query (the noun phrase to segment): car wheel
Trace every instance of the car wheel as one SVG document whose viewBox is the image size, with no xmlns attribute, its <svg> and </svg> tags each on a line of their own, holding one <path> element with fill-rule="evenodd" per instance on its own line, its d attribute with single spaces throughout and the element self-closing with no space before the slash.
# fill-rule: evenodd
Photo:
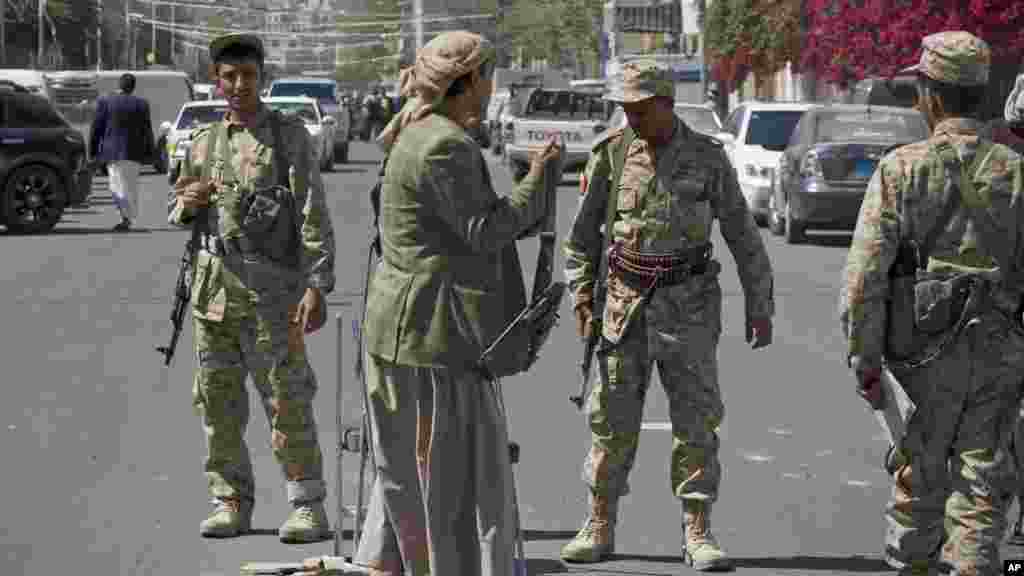
<svg viewBox="0 0 1024 576">
<path fill-rule="evenodd" d="M 805 238 L 805 225 L 793 218 L 789 202 L 787 200 L 785 219 L 785 239 L 788 244 L 797 244 L 803 242 Z"/>
<path fill-rule="evenodd" d="M 325 146 L 325 147 L 322 153 L 321 172 L 329 172 L 333 171 L 334 159 L 334 146 Z"/>
<path fill-rule="evenodd" d="M 785 231 L 785 226 L 783 217 L 778 209 L 776 200 L 773 194 L 769 204 L 769 228 L 772 233 L 777 236 L 782 236 Z"/>
<path fill-rule="evenodd" d="M 49 167 L 37 164 L 17 168 L 9 177 L 4 186 L 6 209 L 6 224 L 8 231 L 17 234 L 33 234 L 49 232 L 61 218 L 65 205 L 66 194 L 62 183 L 57 173 Z"/>
<path fill-rule="evenodd" d="M 348 163 L 349 143 L 350 142 L 346 141 L 335 145 L 335 160 L 337 163 L 344 164 Z"/>
<path fill-rule="evenodd" d="M 157 144 L 157 153 L 154 158 L 153 167 L 158 174 L 163 174 L 167 172 L 169 163 L 167 153 L 166 141 L 164 139 L 160 139 Z"/>
</svg>

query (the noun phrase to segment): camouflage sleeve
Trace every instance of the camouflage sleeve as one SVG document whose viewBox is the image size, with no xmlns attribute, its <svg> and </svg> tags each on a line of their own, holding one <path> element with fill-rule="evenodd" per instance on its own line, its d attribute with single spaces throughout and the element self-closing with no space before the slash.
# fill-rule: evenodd
<svg viewBox="0 0 1024 576">
<path fill-rule="evenodd" d="M 190 227 L 194 214 L 194 210 L 183 207 L 179 201 L 178 196 L 189 183 L 200 180 L 202 164 L 205 160 L 209 131 L 205 128 L 193 135 L 192 144 L 188 154 L 182 159 L 178 178 L 169 191 L 167 204 L 168 212 L 168 223 L 175 226 L 182 227 Z"/>
<path fill-rule="evenodd" d="M 600 229 L 604 223 L 609 192 L 611 167 L 606 148 L 602 147 L 592 151 L 581 180 L 581 193 L 576 213 L 564 243 L 565 260 L 565 275 L 574 308 L 582 303 L 593 301 L 595 280 L 599 271 L 601 256 L 595 248 L 602 245 L 603 241 Z"/>
<path fill-rule="evenodd" d="M 310 287 L 319 288 L 325 295 L 333 291 L 335 282 L 334 266 L 335 262 L 335 242 L 332 222 L 325 198 L 323 183 L 316 157 L 316 152 L 311 144 L 309 134 L 301 123 L 297 121 L 285 127 L 290 128 L 288 151 L 294 170 L 289 181 L 296 200 L 296 214 L 302 246 L 301 251 L 301 266 Z"/>
<path fill-rule="evenodd" d="M 861 365 L 879 366 L 883 355 L 886 324 L 886 304 L 889 293 L 889 281 L 888 272 L 895 259 L 899 240 L 897 198 L 895 181 L 884 159 L 870 180 L 863 200 L 848 256 L 841 289 L 840 318 L 843 333 L 848 342 L 848 363 L 857 362 Z"/>
<path fill-rule="evenodd" d="M 467 191 L 467 187 L 477 186 L 484 171 L 483 158 L 476 146 L 464 140 L 453 138 L 441 139 L 425 156 L 423 167 L 417 176 L 421 190 L 433 191 L 437 198 L 439 215 L 454 231 L 477 252 L 499 251 L 526 231 L 537 225 L 545 212 L 545 195 L 540 193 L 544 178 L 529 172 L 510 194 L 481 205 L 479 191 Z"/>
<path fill-rule="evenodd" d="M 714 151 L 718 156 L 718 169 L 712 184 L 713 189 L 710 198 L 715 216 L 719 221 L 720 230 L 736 262 L 738 275 L 744 290 L 746 315 L 749 319 L 774 316 L 773 275 L 770 261 L 759 230 L 749 210 L 740 188 L 735 170 L 722 149 L 718 148 Z"/>
</svg>

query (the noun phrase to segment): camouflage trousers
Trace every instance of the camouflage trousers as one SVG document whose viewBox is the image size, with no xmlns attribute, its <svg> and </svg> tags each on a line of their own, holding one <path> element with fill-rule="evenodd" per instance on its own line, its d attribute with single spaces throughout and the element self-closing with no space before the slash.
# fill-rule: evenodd
<svg viewBox="0 0 1024 576">
<path fill-rule="evenodd" d="M 392 575 L 405 574 L 411 576 L 446 575 L 512 576 L 515 529 L 511 466 L 505 417 L 496 383 L 486 382 L 474 373 L 394 364 L 368 354 L 366 360 L 371 439 L 377 473 L 355 562 Z"/>
<path fill-rule="evenodd" d="M 254 499 L 255 483 L 245 433 L 249 417 L 249 393 L 245 386 L 247 376 L 251 376 L 270 424 L 272 449 L 287 481 L 288 500 L 293 503 L 324 499 L 323 465 L 312 404 L 317 387 L 315 376 L 308 362 L 301 326 L 290 324 L 287 309 L 257 312 L 243 317 L 228 317 L 218 322 L 194 318 L 194 338 L 198 365 L 193 388 L 194 404 L 202 418 L 208 447 L 205 472 L 212 495 L 219 498 Z"/>
<path fill-rule="evenodd" d="M 651 318 L 673 318 L 669 312 L 649 309 L 638 315 L 628 332 L 615 347 L 597 354 L 599 370 L 588 400 L 588 415 L 592 438 L 591 450 L 585 460 L 583 478 L 595 493 L 613 498 L 629 493 L 628 476 L 634 463 L 640 436 L 644 403 L 653 369 L 657 365 L 660 380 L 668 398 L 673 440 L 670 462 L 669 478 L 672 491 L 679 498 L 714 502 L 717 498 L 720 476 L 718 428 L 724 416 L 717 375 L 717 347 L 720 329 L 717 300 L 712 298 L 706 312 L 710 316 L 699 318 L 699 322 L 674 326 L 670 329 L 659 327 Z M 651 303 L 657 305 L 685 304 L 655 298 Z"/>
<path fill-rule="evenodd" d="M 969 325 L 939 358 L 908 373 L 895 374 L 918 407 L 908 426 L 902 449 L 886 463 L 896 482 L 887 509 L 886 557 L 893 567 L 926 563 L 946 573 L 964 576 L 1002 574 L 999 546 L 1006 527 L 1006 513 L 1015 491 L 1013 455 L 1010 445 L 1016 420 L 1024 358 L 1024 335 L 1012 329 L 999 312 L 993 312 Z"/>
</svg>

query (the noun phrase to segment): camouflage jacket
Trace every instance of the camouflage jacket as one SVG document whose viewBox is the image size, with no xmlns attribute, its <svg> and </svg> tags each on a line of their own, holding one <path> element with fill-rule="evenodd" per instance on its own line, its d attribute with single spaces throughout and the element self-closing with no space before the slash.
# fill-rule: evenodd
<svg viewBox="0 0 1024 576">
<path fill-rule="evenodd" d="M 334 269 L 335 247 L 334 235 L 315 152 L 311 144 L 307 130 L 300 120 L 283 115 L 280 128 L 284 157 L 290 167 L 288 180 L 294 198 L 295 220 L 299 225 L 300 250 L 299 269 L 294 273 L 304 285 L 318 288 L 325 294 L 332 291 L 335 283 Z M 223 259 L 210 251 L 203 250 L 198 253 L 193 282 L 193 310 L 195 315 L 213 320 L 221 319 L 226 314 L 243 313 L 259 302 L 254 289 L 238 272 L 226 269 Z M 227 128 L 231 168 L 235 177 L 244 188 L 270 187 L 284 179 L 275 172 L 273 132 L 270 122 L 271 111 L 264 106 L 249 129 L 224 117 L 223 123 Z M 205 163 L 212 160 L 211 180 L 220 182 L 224 173 L 218 153 L 209 149 L 208 142 L 212 130 L 220 128 L 216 124 L 197 130 L 193 136 L 191 149 L 182 163 L 179 179 L 168 199 L 168 222 L 183 227 L 191 225 L 193 214 L 178 202 L 176 192 L 190 180 L 199 178 Z M 216 194 L 211 197 L 208 230 L 214 233 L 220 229 Z M 224 143 L 219 138 L 216 146 L 219 150 Z M 282 289 L 293 294 L 295 289 Z"/>
<path fill-rule="evenodd" d="M 980 139 L 978 135 L 982 125 L 971 119 L 948 119 L 937 124 L 930 139 L 894 149 L 883 158 L 868 184 L 848 257 L 841 290 L 840 317 L 842 330 L 848 341 L 848 364 L 879 366 L 884 352 L 887 306 L 890 289 L 889 271 L 896 257 L 903 230 L 910 225 L 918 242 L 929 234 L 949 202 L 960 202 L 952 194 L 941 160 L 928 150 L 940 143 L 950 143 L 966 167 L 973 162 Z M 1007 255 L 1011 274 L 1024 269 L 1024 170 L 1021 157 L 1006 146 L 995 144 L 973 176 L 974 187 L 987 191 L 992 222 L 1000 228 L 999 236 L 1007 244 L 997 247 L 986 244 L 985 235 L 975 230 L 986 223 L 972 221 L 962 204 L 954 210 L 944 230 L 938 235 L 930 254 L 929 268 L 941 262 L 978 268 L 996 268 L 995 255 L 1001 252 Z"/>
<path fill-rule="evenodd" d="M 543 181 L 528 175 L 508 197 L 497 196 L 478 144 L 464 129 L 442 115 L 432 114 L 404 128 L 391 149 L 382 183 L 379 221 L 382 256 L 368 288 L 365 333 L 368 351 L 383 359 L 405 365 L 462 369 L 477 361 L 484 347 L 491 343 L 526 303 L 524 283 L 514 240 L 536 226 L 545 212 L 544 195 L 536 193 Z"/>
<path fill-rule="evenodd" d="M 681 249 L 711 241 L 712 223 L 717 218 L 722 233 L 736 262 L 746 301 L 746 312 L 749 317 L 771 317 L 774 313 L 772 269 L 760 233 L 742 196 L 734 170 L 719 143 L 690 129 L 678 118 L 672 142 L 653 152 L 645 141 L 635 138 L 626 154 L 619 188 L 617 213 L 611 242 L 624 242 L 634 248 L 660 251 Z M 596 271 L 601 264 L 594 255 L 602 242 L 601 229 L 606 220 L 606 209 L 611 179 L 612 156 L 622 141 L 624 130 L 619 129 L 595 143 L 581 182 L 581 196 L 577 212 L 565 243 L 567 281 L 575 304 L 593 299 Z M 603 329 L 605 338 L 617 342 L 642 297 L 638 290 L 626 285 L 612 273 L 608 273 Z M 656 291 L 651 305 L 657 309 L 678 308 L 679 300 L 693 300 L 696 307 L 712 291 L 719 290 L 716 277 L 721 268 L 715 263 L 706 276 L 694 278 L 684 284 Z M 691 318 L 664 318 L 659 321 L 674 323 L 695 320 Z M 718 324 L 720 317 L 703 319 Z M 656 186 L 650 187 L 651 179 L 657 179 Z"/>
</svg>

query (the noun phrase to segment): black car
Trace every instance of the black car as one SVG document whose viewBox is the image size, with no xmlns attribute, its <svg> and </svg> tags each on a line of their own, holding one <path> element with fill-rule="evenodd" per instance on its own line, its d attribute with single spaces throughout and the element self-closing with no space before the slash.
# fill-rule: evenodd
<svg viewBox="0 0 1024 576">
<path fill-rule="evenodd" d="M 66 206 L 84 203 L 91 190 L 92 176 L 86 164 L 86 144 L 83 135 L 72 127 L 55 109 L 49 101 L 38 95 L 9 90 L 0 90 L 0 184 L 4 199 L 0 204 L 0 220 L 11 233 L 42 233 L 50 231 L 59 220 Z"/>
<path fill-rule="evenodd" d="M 769 208 L 769 225 L 774 234 L 785 236 L 788 243 L 801 242 L 808 228 L 851 230 L 855 227 L 864 194 L 879 160 L 891 148 L 928 138 L 928 129 L 924 118 L 916 109 L 859 105 L 829 105 L 810 108 L 799 121 L 781 158 Z"/>
</svg>

